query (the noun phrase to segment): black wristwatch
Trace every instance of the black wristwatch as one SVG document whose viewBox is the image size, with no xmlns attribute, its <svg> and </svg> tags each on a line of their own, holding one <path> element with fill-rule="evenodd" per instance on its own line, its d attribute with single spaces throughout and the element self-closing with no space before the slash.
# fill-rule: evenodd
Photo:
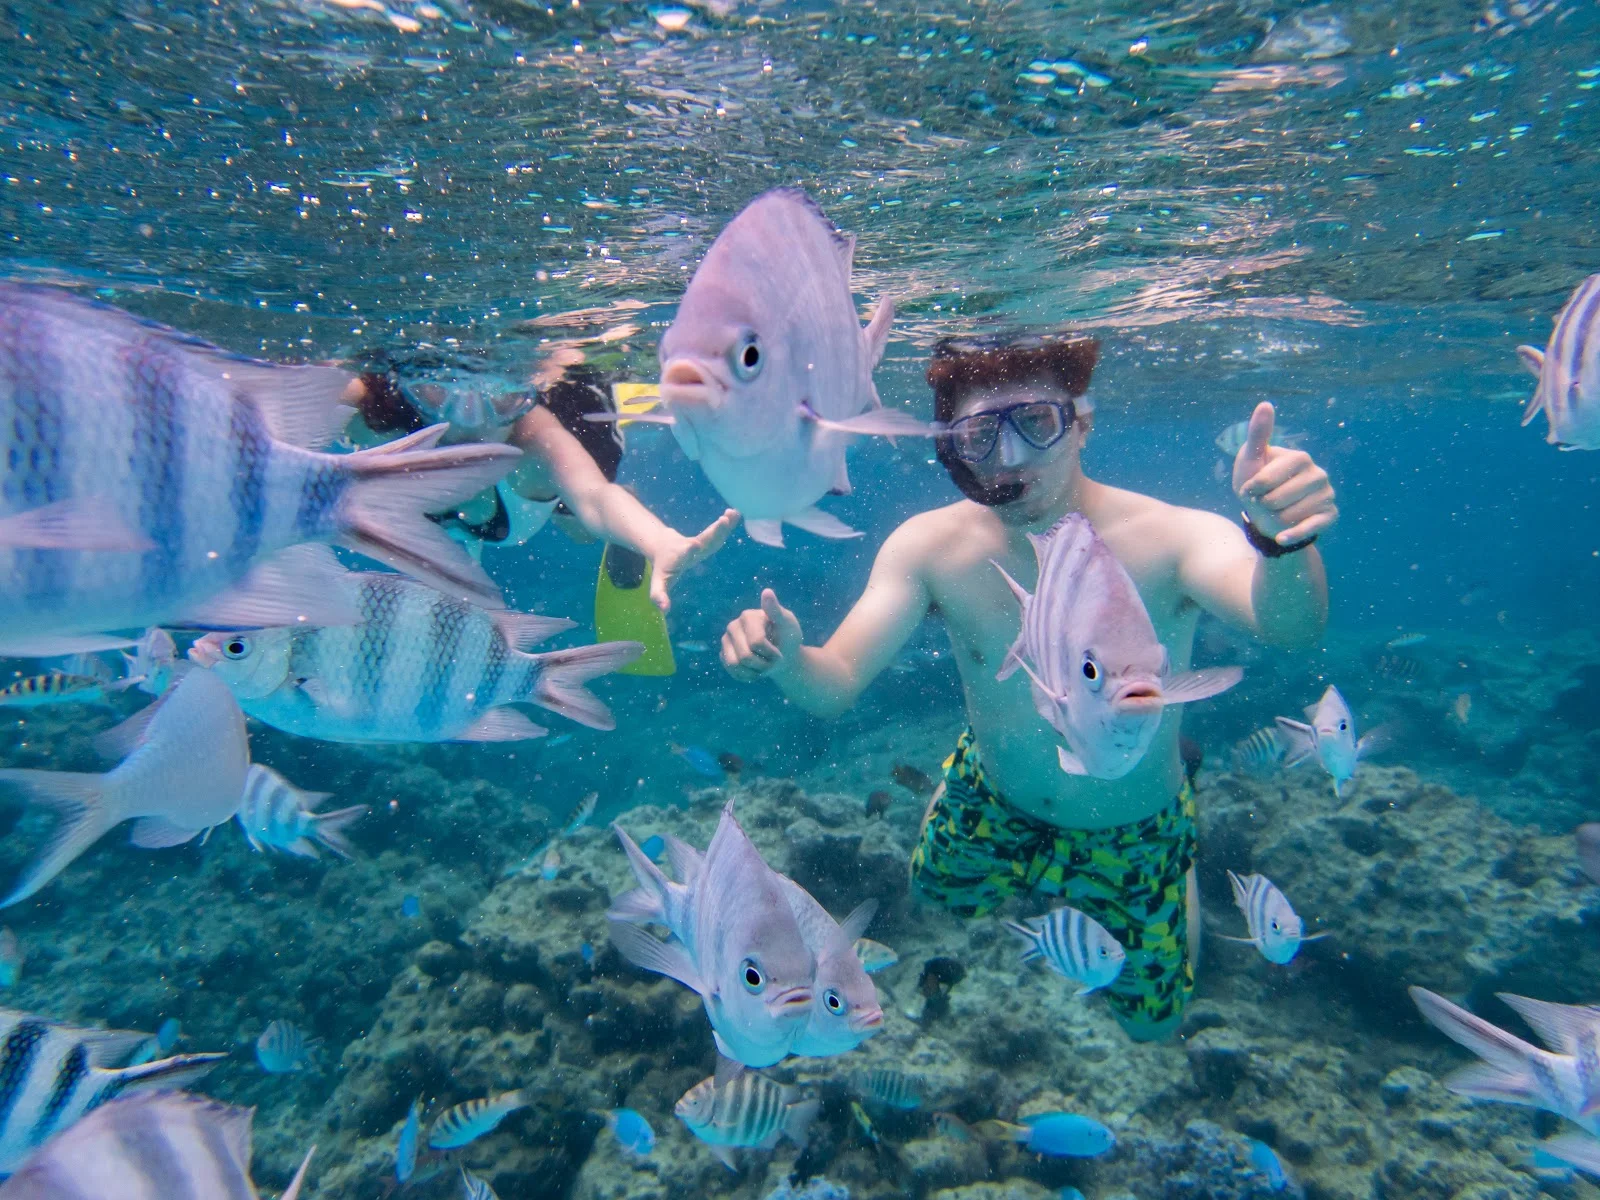
<svg viewBox="0 0 1600 1200">
<path fill-rule="evenodd" d="M 1315 543 L 1318 537 L 1314 534 L 1301 542 L 1290 545 L 1281 545 L 1273 538 L 1265 534 L 1252 524 L 1247 514 L 1241 512 L 1240 519 L 1247 538 L 1256 551 L 1266 558 L 1278 558 L 1304 549 Z"/>
</svg>

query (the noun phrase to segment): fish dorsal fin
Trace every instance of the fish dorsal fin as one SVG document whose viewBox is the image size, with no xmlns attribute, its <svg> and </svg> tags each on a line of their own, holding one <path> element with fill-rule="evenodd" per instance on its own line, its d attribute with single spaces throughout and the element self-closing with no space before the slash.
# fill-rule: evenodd
<svg viewBox="0 0 1600 1200">
<path fill-rule="evenodd" d="M 831 236 L 847 282 L 851 274 L 856 240 L 853 234 L 842 232 L 826 214 L 815 199 L 802 187 L 793 185 L 773 189 L 773 193 L 787 198 L 804 207 L 818 220 Z"/>
<path fill-rule="evenodd" d="M 702 853 L 686 842 L 674 835 L 666 834 L 663 839 L 669 862 L 678 883 L 688 887 L 700 871 L 703 861 Z"/>
<path fill-rule="evenodd" d="M 1600 1030 L 1600 1009 L 1541 1001 L 1508 993 L 1497 993 L 1498 998 L 1516 1011 L 1552 1051 L 1567 1055 L 1576 1054 L 1580 1039 L 1585 1034 Z"/>
<path fill-rule="evenodd" d="M 58 1027 L 78 1037 L 84 1045 L 89 1066 L 109 1067 L 120 1062 L 148 1040 L 149 1035 L 137 1032 L 117 1030 L 87 1030 Z"/>
<path fill-rule="evenodd" d="M 292 1179 L 289 1186 L 281 1196 L 279 1200 L 298 1200 L 299 1195 L 317 1146 L 312 1144 L 295 1175 Z"/>
<path fill-rule="evenodd" d="M 516 650 L 526 650 L 556 634 L 576 627 L 576 622 L 569 619 L 502 610 L 486 613 L 508 643 Z"/>
<path fill-rule="evenodd" d="M 1308 721 L 1314 721 L 1320 704 L 1312 704 L 1303 707 L 1303 713 Z"/>
<path fill-rule="evenodd" d="M 1033 596 L 1009 574 L 1001 564 L 991 558 L 990 562 L 999 573 L 1025 611 Z"/>
<path fill-rule="evenodd" d="M 1518 345 L 1517 350 L 1519 360 L 1527 371 L 1537 379 L 1541 376 L 1545 357 L 1543 351 L 1531 345 Z"/>
<path fill-rule="evenodd" d="M 719 1050 L 716 1063 L 713 1086 L 717 1089 L 721 1089 L 735 1082 L 745 1071 L 745 1067 L 739 1062 L 724 1055 Z"/>
<path fill-rule="evenodd" d="M 839 933 L 848 945 L 853 946 L 857 939 L 863 936 L 875 915 L 878 907 L 878 900 L 869 899 L 856 907 L 839 925 Z"/>
</svg>

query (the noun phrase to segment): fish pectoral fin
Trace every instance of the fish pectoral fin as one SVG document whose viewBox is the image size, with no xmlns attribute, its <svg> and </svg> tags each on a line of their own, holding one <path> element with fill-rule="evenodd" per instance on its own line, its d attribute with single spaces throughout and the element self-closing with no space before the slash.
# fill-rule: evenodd
<svg viewBox="0 0 1600 1200">
<path fill-rule="evenodd" d="M 1334 931 L 1328 930 L 1308 935 L 1302 935 L 1300 939 L 1301 943 L 1324 939 L 1334 936 Z"/>
<path fill-rule="evenodd" d="M 147 849 L 160 849 L 184 844 L 192 840 L 201 831 L 180 826 L 160 817 L 152 816 L 139 819 L 132 826 L 129 839 L 130 844 Z"/>
<path fill-rule="evenodd" d="M 349 582 L 352 573 L 341 564 L 329 546 L 308 543 L 289 547 L 254 565 L 236 585 L 186 611 L 174 624 L 201 629 L 231 630 L 299 626 L 348 626 L 361 620 Z"/>
<path fill-rule="evenodd" d="M 0 546 L 23 549 L 123 552 L 142 552 L 154 548 L 155 542 L 128 523 L 120 509 L 105 497 L 86 496 L 59 501 L 0 519 Z"/>
<path fill-rule="evenodd" d="M 732 1147 L 717 1145 L 706 1145 L 711 1153 L 731 1171 L 737 1172 L 738 1168 L 735 1161 Z"/>
<path fill-rule="evenodd" d="M 1171 704 L 1186 703 L 1214 696 L 1236 685 L 1242 678 L 1243 670 L 1239 667 L 1223 667 L 1189 671 L 1170 677 L 1162 682 L 1162 695 L 1165 702 Z"/>
<path fill-rule="evenodd" d="M 1000 669 L 994 677 L 998 683 L 1011 677 L 1019 668 L 1023 668 L 1024 664 L 1018 648 L 1014 645 L 1008 652 L 1003 661 Z"/>
<path fill-rule="evenodd" d="M 1221 940 L 1254 946 L 1258 945 L 1255 939 L 1248 937 L 1239 937 L 1230 935 L 1216 934 L 1209 935 L 1219 940 Z"/>
<path fill-rule="evenodd" d="M 785 516 L 784 521 L 817 536 L 834 540 L 846 540 L 865 536 L 860 532 L 850 527 L 835 517 L 814 506 Z"/>
<path fill-rule="evenodd" d="M 774 519 L 751 518 L 747 517 L 744 521 L 744 526 L 749 537 L 757 543 L 781 549 L 785 546 L 782 534 L 782 521 Z"/>
<path fill-rule="evenodd" d="M 1383 752 L 1392 745 L 1396 732 L 1393 726 L 1386 724 L 1369 730 L 1357 743 L 1357 761 L 1364 760 L 1367 756 Z"/>
<path fill-rule="evenodd" d="M 1087 767 L 1079 757 L 1064 747 L 1058 747 L 1058 760 L 1062 770 L 1071 775 L 1081 775 L 1085 776 L 1089 774 Z"/>
<path fill-rule="evenodd" d="M 937 422 L 925 422 L 899 409 L 879 408 L 855 416 L 836 420 L 822 417 L 808 404 L 803 403 L 799 410 L 801 418 L 814 423 L 817 428 L 854 436 L 915 437 L 938 437 L 944 432 L 944 426 Z"/>
<path fill-rule="evenodd" d="M 515 709 L 501 707 L 490 709 L 451 740 L 463 742 L 505 742 L 531 739 L 546 736 L 549 731 Z"/>
<path fill-rule="evenodd" d="M 143 741 L 152 720 L 163 704 L 164 697 L 146 706 L 130 717 L 95 736 L 91 742 L 97 755 L 108 761 L 120 760 L 132 752 Z"/>
<path fill-rule="evenodd" d="M 745 1071 L 744 1065 L 736 1060 L 722 1053 L 719 1045 L 715 1066 L 714 1087 L 720 1089 L 736 1081 Z"/>
<path fill-rule="evenodd" d="M 1278 717 L 1274 719 L 1285 744 L 1284 767 L 1293 767 L 1313 756 L 1316 748 L 1315 734 L 1310 726 L 1287 717 Z"/>
<path fill-rule="evenodd" d="M 621 922 L 608 920 L 608 928 L 612 942 L 625 959 L 642 969 L 665 975 L 678 981 L 698 994 L 705 995 L 706 989 L 685 947 L 680 943 L 663 943 L 637 926 Z"/>
<path fill-rule="evenodd" d="M 1537 379 L 1541 376 L 1545 357 L 1543 351 L 1531 345 L 1520 345 L 1516 348 L 1519 360 L 1527 371 Z"/>
</svg>

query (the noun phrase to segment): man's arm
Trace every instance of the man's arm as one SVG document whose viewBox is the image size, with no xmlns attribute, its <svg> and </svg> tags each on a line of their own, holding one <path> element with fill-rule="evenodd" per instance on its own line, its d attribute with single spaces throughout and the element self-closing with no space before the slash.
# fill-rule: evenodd
<svg viewBox="0 0 1600 1200">
<path fill-rule="evenodd" d="M 722 641 L 721 659 L 725 667 L 736 679 L 753 680 L 764 675 L 773 680 L 790 700 L 814 716 L 835 716 L 849 708 L 862 691 L 894 658 L 929 611 L 931 599 L 922 571 L 923 541 L 915 518 L 892 533 L 878 553 L 865 591 L 827 643 L 820 647 L 804 646 L 800 626 L 793 613 L 781 606 L 771 588 L 763 591 L 761 608 L 746 610 L 730 623 Z"/>
</svg>

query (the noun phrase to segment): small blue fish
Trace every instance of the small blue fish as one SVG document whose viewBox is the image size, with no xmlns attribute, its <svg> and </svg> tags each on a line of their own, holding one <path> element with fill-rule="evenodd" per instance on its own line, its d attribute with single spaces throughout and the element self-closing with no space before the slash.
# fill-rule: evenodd
<svg viewBox="0 0 1600 1200">
<path fill-rule="evenodd" d="M 127 1065 L 132 1066 L 143 1065 L 169 1054 L 178 1041 L 181 1033 L 181 1026 L 176 1018 L 168 1018 L 159 1028 L 157 1033 L 146 1039 L 133 1054 Z"/>
<path fill-rule="evenodd" d="M 418 1151 L 420 1122 L 422 1103 L 420 1095 L 411 1106 L 398 1138 L 395 1157 L 395 1169 L 397 1180 L 404 1185 L 414 1173 Z"/>
<path fill-rule="evenodd" d="M 615 1109 L 605 1114 L 607 1124 L 621 1147 L 631 1155 L 642 1157 L 651 1154 L 655 1144 L 655 1135 L 649 1122 L 634 1109 Z"/>
<path fill-rule="evenodd" d="M 591 791 L 577 803 L 569 814 L 559 836 L 565 838 L 571 837 L 579 829 L 586 825 L 595 812 L 600 794 L 596 791 Z"/>
<path fill-rule="evenodd" d="M 155 1036 L 158 1047 L 163 1054 L 169 1053 L 181 1037 L 181 1024 L 176 1018 L 168 1018 L 161 1024 Z"/>
<path fill-rule="evenodd" d="M 1059 1200 L 1086 1200 L 1083 1192 L 1079 1188 L 1068 1186 L 1063 1186 L 1059 1194 Z"/>
<path fill-rule="evenodd" d="M 896 964 L 899 960 L 898 954 L 891 948 L 884 944 L 865 937 L 857 938 L 852 948 L 868 974 L 876 973 Z"/>
<path fill-rule="evenodd" d="M 644 855 L 653 862 L 658 862 L 665 848 L 664 838 L 660 835 L 653 835 L 647 838 L 640 848 Z"/>
<path fill-rule="evenodd" d="M 671 748 L 672 752 L 683 760 L 696 773 L 706 778 L 719 779 L 724 776 L 724 771 L 714 755 L 699 746 L 684 746 L 674 744 Z"/>
<path fill-rule="evenodd" d="M 1110 1151 L 1116 1144 L 1115 1134 L 1102 1123 L 1087 1116 L 1069 1113 L 1046 1113 L 1021 1118 L 1022 1124 L 1011 1136 L 1035 1153 L 1053 1157 L 1097 1157 Z"/>
<path fill-rule="evenodd" d="M 583 960 L 586 965 L 592 965 L 595 958 L 595 949 L 592 943 L 585 941 L 580 948 L 580 954 Z"/>
<path fill-rule="evenodd" d="M 1290 1178 L 1280 1159 L 1271 1147 L 1259 1140 L 1249 1139 L 1251 1164 L 1265 1176 L 1272 1190 L 1276 1192 L 1283 1191 L 1290 1186 Z"/>
<path fill-rule="evenodd" d="M 485 1098 L 476 1098 L 451 1107 L 436 1120 L 429 1133 L 428 1144 L 432 1149 L 454 1149 L 468 1144 L 494 1130 L 508 1114 L 526 1106 L 529 1102 L 521 1091 L 516 1090 Z"/>
<path fill-rule="evenodd" d="M 256 1041 L 256 1056 L 261 1068 L 269 1073 L 287 1073 L 300 1071 L 310 1063 L 313 1052 L 321 1039 L 306 1039 L 303 1032 L 291 1022 L 279 1019 L 268 1024 Z"/>
<path fill-rule="evenodd" d="M 420 900 L 414 895 L 406 895 L 403 899 L 401 907 L 401 914 L 408 919 L 415 919 L 420 916 Z"/>
</svg>

